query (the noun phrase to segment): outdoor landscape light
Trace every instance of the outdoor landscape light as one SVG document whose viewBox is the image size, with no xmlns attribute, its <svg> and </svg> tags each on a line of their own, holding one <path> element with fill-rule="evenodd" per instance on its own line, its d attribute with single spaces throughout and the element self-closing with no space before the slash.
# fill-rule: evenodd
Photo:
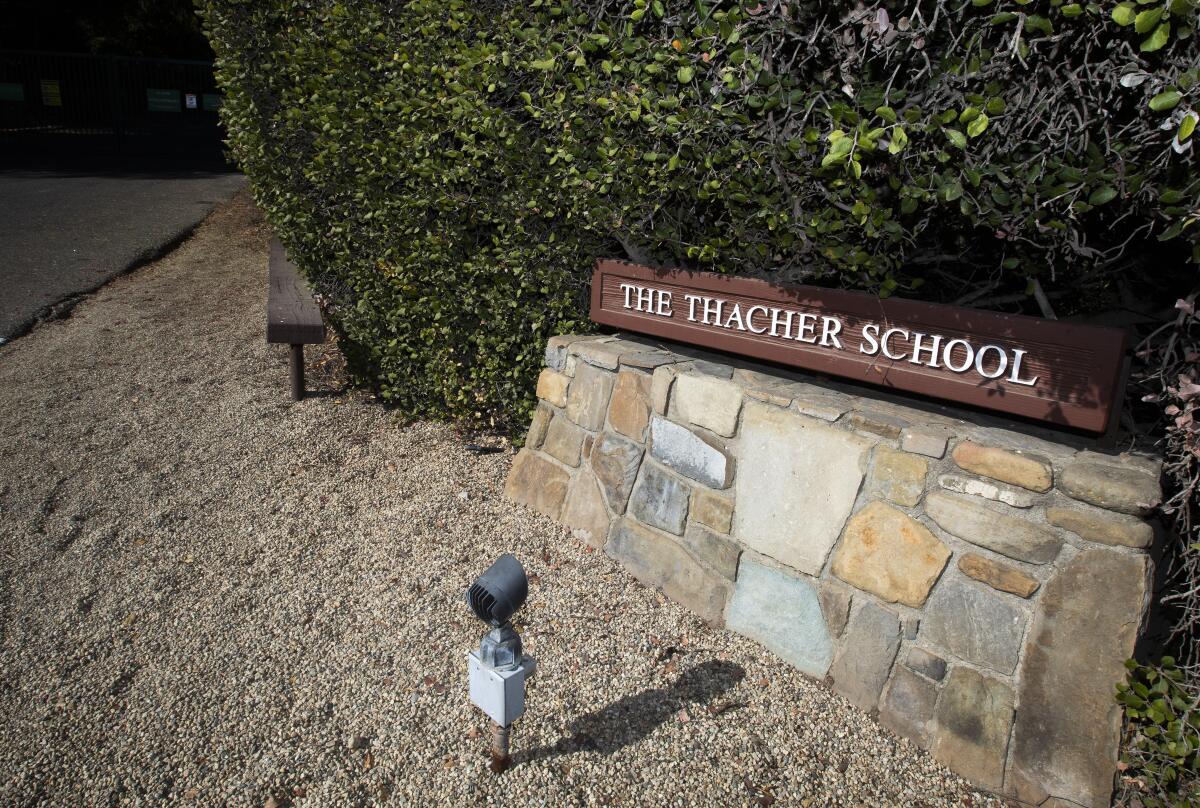
<svg viewBox="0 0 1200 808">
<path fill-rule="evenodd" d="M 469 586 L 465 598 L 476 617 L 493 627 L 481 640 L 479 649 L 468 652 L 469 694 L 472 702 L 493 720 L 492 749 L 492 771 L 499 773 L 509 766 L 509 729 L 512 723 L 523 714 L 525 706 L 525 681 L 534 674 L 535 664 L 533 658 L 523 654 L 521 639 L 509 621 L 524 603 L 528 592 L 527 576 L 519 561 L 510 554 L 504 554 Z"/>
</svg>

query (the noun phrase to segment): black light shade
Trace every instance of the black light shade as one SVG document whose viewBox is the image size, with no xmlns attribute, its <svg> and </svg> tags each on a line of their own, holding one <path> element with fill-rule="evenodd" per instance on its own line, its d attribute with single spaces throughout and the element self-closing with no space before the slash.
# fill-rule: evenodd
<svg viewBox="0 0 1200 808">
<path fill-rule="evenodd" d="M 526 574 L 520 562 L 511 554 L 504 554 L 470 585 L 466 593 L 466 599 L 477 618 L 495 627 L 505 625 L 514 613 L 524 604 L 529 589 Z"/>
</svg>

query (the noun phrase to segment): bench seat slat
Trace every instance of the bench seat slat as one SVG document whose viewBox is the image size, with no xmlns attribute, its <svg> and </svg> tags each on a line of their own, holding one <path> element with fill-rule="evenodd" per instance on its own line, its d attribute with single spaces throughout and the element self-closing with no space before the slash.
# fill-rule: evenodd
<svg viewBox="0 0 1200 808">
<path fill-rule="evenodd" d="M 267 343 L 318 344 L 325 341 L 325 330 L 320 310 L 313 298 L 310 288 L 286 253 L 278 239 L 272 239 L 270 247 L 269 268 L 269 286 L 267 306 Z"/>
</svg>

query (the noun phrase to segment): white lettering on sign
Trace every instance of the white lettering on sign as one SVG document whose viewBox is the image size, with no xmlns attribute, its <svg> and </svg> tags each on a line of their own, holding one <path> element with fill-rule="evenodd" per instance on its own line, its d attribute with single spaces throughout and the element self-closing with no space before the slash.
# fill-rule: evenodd
<svg viewBox="0 0 1200 808">
<path fill-rule="evenodd" d="M 1022 366 L 1028 351 L 991 344 L 977 347 L 960 337 L 950 339 L 941 334 L 921 332 L 869 322 L 861 325 L 858 351 L 865 355 L 880 355 L 895 362 L 905 361 L 915 365 L 946 369 L 957 374 L 973 371 L 984 379 L 998 379 L 1007 375 L 1007 382 L 1033 387 L 1039 377 L 1023 377 Z M 777 339 L 797 341 L 834 350 L 845 350 L 839 335 L 845 333 L 845 323 L 838 317 L 758 304 L 743 310 L 742 304 L 706 295 L 687 293 L 682 296 L 687 305 L 686 321 L 729 330 L 764 334 Z M 624 282 L 618 285 L 623 295 L 623 308 L 656 317 L 673 318 L 672 292 L 638 284 Z"/>
</svg>

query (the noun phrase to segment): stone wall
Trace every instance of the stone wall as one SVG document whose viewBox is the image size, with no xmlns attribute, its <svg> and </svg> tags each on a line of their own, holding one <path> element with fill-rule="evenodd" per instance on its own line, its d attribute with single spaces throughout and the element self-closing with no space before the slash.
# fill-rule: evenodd
<svg viewBox="0 0 1200 808">
<path fill-rule="evenodd" d="M 604 550 L 637 577 L 706 619 L 759 641 L 788 663 L 825 681 L 888 728 L 915 741 L 972 782 L 1033 804 L 1107 806 L 1112 787 L 1121 719 L 1113 695 L 1148 608 L 1152 527 L 1141 518 L 1160 500 L 1158 464 L 1150 459 L 1091 451 L 1080 439 L 1013 425 L 985 416 L 912 403 L 854 389 L 627 337 L 559 337 L 551 340 L 538 386 L 539 407 L 507 481 L 507 495 L 570 526 L 578 538 Z"/>
</svg>

